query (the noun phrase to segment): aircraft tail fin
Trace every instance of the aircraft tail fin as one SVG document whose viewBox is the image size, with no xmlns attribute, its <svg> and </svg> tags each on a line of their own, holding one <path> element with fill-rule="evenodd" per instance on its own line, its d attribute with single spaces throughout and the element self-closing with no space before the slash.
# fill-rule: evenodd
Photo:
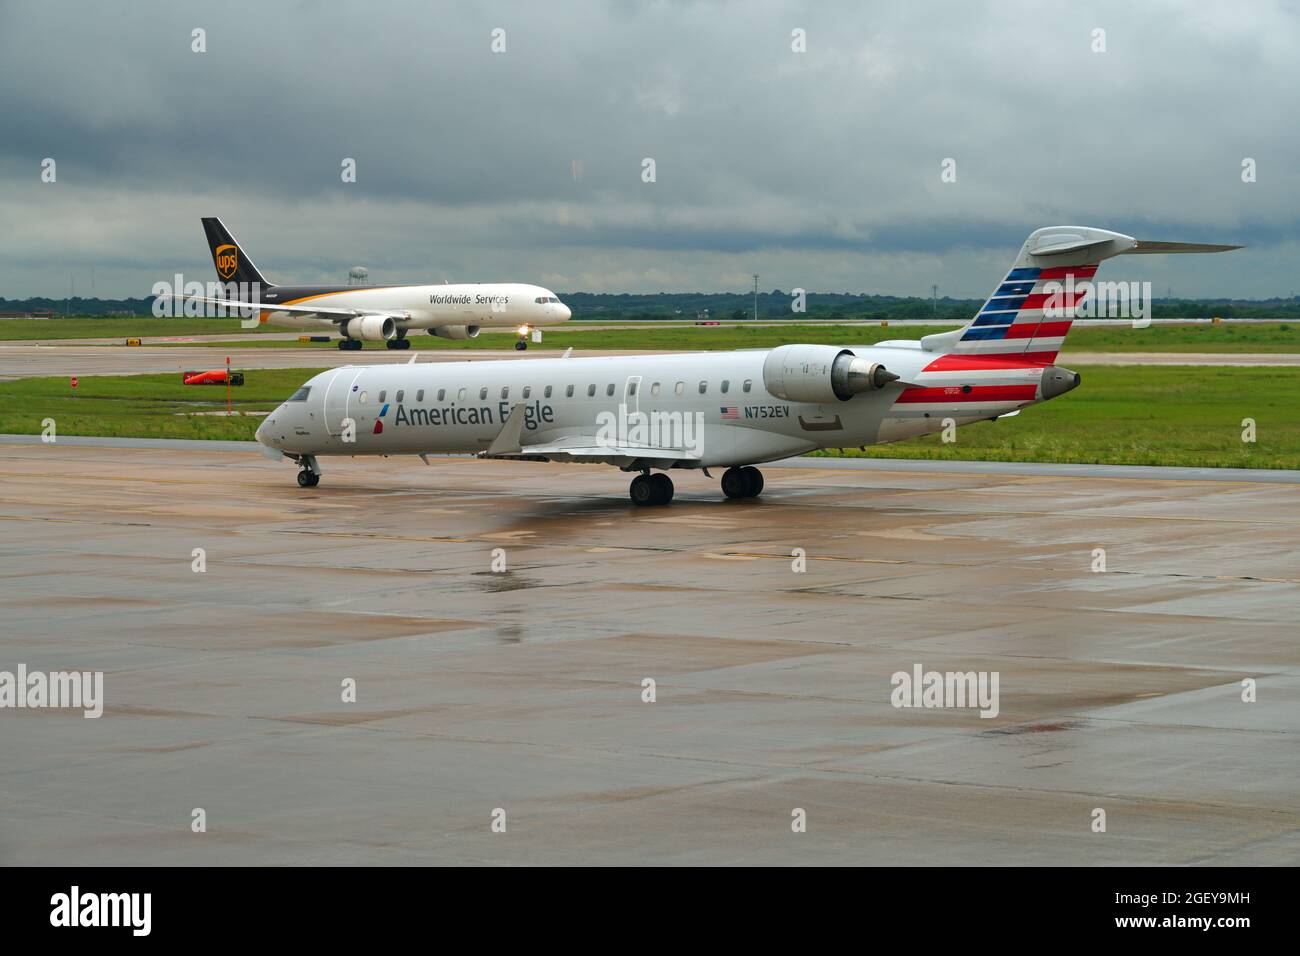
<svg viewBox="0 0 1300 956">
<path fill-rule="evenodd" d="M 225 283 L 256 284 L 263 288 L 271 288 L 275 285 L 265 279 L 242 248 L 226 228 L 218 217 L 203 217 L 202 222 L 219 279 Z"/>
<path fill-rule="evenodd" d="M 1027 238 L 1010 270 L 970 323 L 961 329 L 923 337 L 922 349 L 941 353 L 1010 356 L 1033 363 L 1051 364 L 1055 359 L 1082 304 L 1090 293 L 1100 261 L 1122 254 L 1201 253 L 1228 251 L 1241 246 L 1141 241 L 1122 234 L 1090 227 L 1058 226 L 1038 229 Z"/>
</svg>

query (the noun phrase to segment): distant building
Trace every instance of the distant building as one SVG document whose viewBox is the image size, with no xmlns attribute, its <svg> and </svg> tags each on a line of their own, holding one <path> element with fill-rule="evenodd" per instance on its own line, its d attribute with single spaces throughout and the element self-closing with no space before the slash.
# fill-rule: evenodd
<svg viewBox="0 0 1300 956">
<path fill-rule="evenodd" d="M 0 312 L 0 318 L 8 319 L 27 318 L 35 318 L 46 319 L 54 317 L 54 310 L 50 308 L 34 308 L 25 311 L 13 312 Z"/>
</svg>

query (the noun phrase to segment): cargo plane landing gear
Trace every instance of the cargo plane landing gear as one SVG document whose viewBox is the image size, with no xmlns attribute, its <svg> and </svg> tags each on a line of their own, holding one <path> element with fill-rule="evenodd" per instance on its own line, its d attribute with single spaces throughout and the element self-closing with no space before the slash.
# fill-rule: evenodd
<svg viewBox="0 0 1300 956">
<path fill-rule="evenodd" d="M 629 494 L 633 503 L 639 506 L 665 505 L 671 501 L 674 493 L 674 486 L 668 475 L 661 473 L 652 474 L 647 471 L 633 479 L 630 485 Z"/>
<path fill-rule="evenodd" d="M 727 497 L 735 499 L 756 497 L 763 491 L 764 481 L 761 471 L 751 466 L 729 468 L 723 475 L 721 481 L 722 490 Z"/>
<path fill-rule="evenodd" d="M 362 349 L 362 342 L 357 339 L 343 338 L 338 341 L 337 346 L 339 350 L 353 351 Z"/>
<path fill-rule="evenodd" d="M 411 347 L 411 343 L 406 337 L 405 331 L 399 331 L 396 338 L 386 341 L 386 348 L 393 350 L 406 350 Z"/>
</svg>

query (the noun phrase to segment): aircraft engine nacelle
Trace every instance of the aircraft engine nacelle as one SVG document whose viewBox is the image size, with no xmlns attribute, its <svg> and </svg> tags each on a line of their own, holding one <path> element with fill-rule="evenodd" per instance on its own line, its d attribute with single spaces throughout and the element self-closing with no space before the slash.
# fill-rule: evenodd
<svg viewBox="0 0 1300 956">
<path fill-rule="evenodd" d="M 365 315 L 348 320 L 345 324 L 343 331 L 349 338 L 367 341 L 386 341 L 396 338 L 396 329 L 394 320 L 390 317 L 375 315 Z"/>
<path fill-rule="evenodd" d="M 825 403 L 850 400 L 854 395 L 880 388 L 900 378 L 882 365 L 856 356 L 850 350 L 821 345 L 785 345 L 772 350 L 764 362 L 763 373 L 765 387 L 773 395 L 792 402 Z"/>
<path fill-rule="evenodd" d="M 429 334 L 438 337 L 456 340 L 464 340 L 476 338 L 480 331 L 480 326 L 474 325 L 451 325 L 449 326 L 437 326 L 429 329 Z"/>
</svg>

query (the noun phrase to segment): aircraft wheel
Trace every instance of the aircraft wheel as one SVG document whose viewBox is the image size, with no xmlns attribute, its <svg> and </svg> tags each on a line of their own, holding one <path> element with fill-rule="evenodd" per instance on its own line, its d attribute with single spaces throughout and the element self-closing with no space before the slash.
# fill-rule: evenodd
<svg viewBox="0 0 1300 956">
<path fill-rule="evenodd" d="M 764 487 L 764 479 L 760 470 L 751 466 L 746 466 L 740 470 L 745 478 L 748 489 L 746 497 L 757 497 L 762 491 Z"/>
<path fill-rule="evenodd" d="M 633 503 L 639 506 L 645 506 L 657 504 L 657 488 L 650 476 L 642 474 L 633 479 L 629 488 L 629 494 Z"/>
<path fill-rule="evenodd" d="M 650 480 L 655 490 L 656 496 L 654 504 L 665 505 L 671 502 L 674 494 L 674 486 L 672 481 L 667 474 L 662 473 L 658 473 L 651 476 Z"/>
<path fill-rule="evenodd" d="M 745 469 L 737 467 L 727 468 L 721 479 L 721 486 L 724 493 L 728 498 L 736 499 L 749 497 L 750 482 L 745 473 Z"/>
<path fill-rule="evenodd" d="M 521 351 L 526 350 L 528 346 L 526 341 L 520 338 L 515 345 L 515 349 Z"/>
<path fill-rule="evenodd" d="M 340 339 L 337 343 L 337 348 L 340 350 L 348 350 L 350 346 L 349 347 L 350 340 L 346 339 Z"/>
<path fill-rule="evenodd" d="M 304 488 L 315 487 L 319 482 L 320 476 L 308 469 L 303 469 L 298 472 L 297 478 L 299 486 Z"/>
</svg>

